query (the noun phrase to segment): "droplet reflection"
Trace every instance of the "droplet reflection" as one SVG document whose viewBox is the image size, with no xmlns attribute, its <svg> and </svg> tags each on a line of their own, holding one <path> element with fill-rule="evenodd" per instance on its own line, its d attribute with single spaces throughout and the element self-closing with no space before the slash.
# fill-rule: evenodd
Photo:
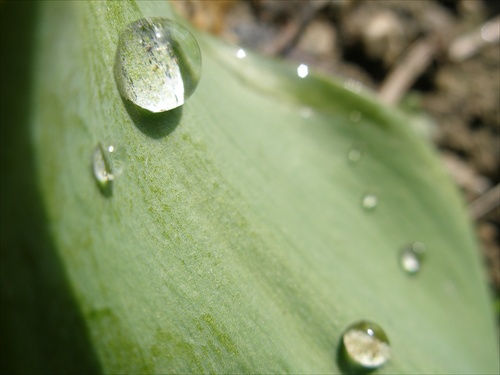
<svg viewBox="0 0 500 375">
<path fill-rule="evenodd" d="M 111 193 L 112 182 L 114 178 L 111 172 L 109 164 L 105 156 L 105 151 L 100 143 L 95 148 L 92 155 L 92 169 L 93 175 L 97 184 L 101 191 L 106 195 L 106 193 Z"/>
<path fill-rule="evenodd" d="M 362 200 L 362 207 L 366 210 L 372 210 L 376 207 L 378 203 L 378 199 L 376 195 L 372 193 L 369 193 L 364 196 Z"/>
<path fill-rule="evenodd" d="M 176 22 L 161 17 L 154 17 L 139 20 L 128 25 L 120 35 L 116 56 L 114 71 L 118 89 L 123 97 L 140 107 L 155 113 L 168 111 L 182 105 L 191 96 L 198 84 L 201 73 L 201 55 L 199 47 L 195 39 L 188 30 Z"/>
<path fill-rule="evenodd" d="M 99 142 L 92 153 L 92 172 L 97 185 L 103 194 L 107 196 L 111 195 L 113 182 L 123 173 L 124 163 L 124 155 L 114 145 L 104 146 Z"/>
<path fill-rule="evenodd" d="M 346 370 L 358 372 L 366 372 L 374 370 L 384 365 L 390 359 L 390 344 L 387 336 L 383 330 L 378 324 L 368 321 L 359 321 L 349 326 L 344 332 L 341 339 L 340 348 L 338 355 L 342 357 L 338 359 L 339 364 Z"/>
<path fill-rule="evenodd" d="M 422 262 L 424 257 L 425 249 L 425 245 L 420 242 L 414 242 L 414 243 L 406 247 L 401 250 L 399 258 L 400 264 L 402 268 L 407 274 L 414 275 L 420 271 Z"/>
</svg>

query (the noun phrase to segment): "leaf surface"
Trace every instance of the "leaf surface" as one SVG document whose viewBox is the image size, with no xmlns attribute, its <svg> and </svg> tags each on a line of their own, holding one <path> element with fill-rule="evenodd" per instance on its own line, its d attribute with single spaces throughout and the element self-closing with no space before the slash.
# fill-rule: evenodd
<svg viewBox="0 0 500 375">
<path fill-rule="evenodd" d="M 32 126 L 37 173 L 51 237 L 104 373 L 338 373 L 336 352 L 343 329 L 356 320 L 367 319 L 382 325 L 391 342 L 392 358 L 379 373 L 390 374 L 438 373 L 447 374 L 498 373 L 498 347 L 492 315 L 476 244 L 463 204 L 432 150 L 409 129 L 408 118 L 377 103 L 373 96 L 349 81 L 345 84 L 312 74 L 299 79 L 295 67 L 248 53 L 244 59 L 236 58 L 237 49 L 193 30 L 203 54 L 203 71 L 198 89 L 182 108 L 159 115 L 142 114 L 120 97 L 112 74 L 119 32 L 129 23 L 146 16 L 176 17 L 166 2 L 94 2 L 43 3 L 37 39 Z M 91 154 L 99 142 L 126 150 L 126 166 L 107 197 L 98 189 L 91 173 Z M 400 270 L 398 252 L 413 241 L 423 242 L 428 250 L 421 272 L 412 278 Z M 379 202 L 373 211 L 364 210 L 361 203 L 365 194 L 375 194 Z M 354 164 L 347 157 L 352 148 L 361 150 L 362 158 Z"/>
</svg>

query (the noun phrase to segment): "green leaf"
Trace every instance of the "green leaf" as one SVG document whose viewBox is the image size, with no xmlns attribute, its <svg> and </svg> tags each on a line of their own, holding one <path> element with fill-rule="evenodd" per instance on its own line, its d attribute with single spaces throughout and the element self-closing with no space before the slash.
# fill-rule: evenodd
<svg viewBox="0 0 500 375">
<path fill-rule="evenodd" d="M 17 107 L 17 117 L 2 117 L 2 124 L 16 120 L 30 127 L 4 131 L 14 143 L 2 152 L 2 175 L 10 177 L 2 192 L 2 257 L 8 266 L 2 266 L 2 331 L 8 327 L 2 341 L 2 368 L 13 372 L 200 373 L 339 373 L 336 356 L 342 330 L 358 319 L 373 320 L 384 329 L 392 345 L 392 357 L 380 374 L 498 373 L 498 342 L 477 245 L 461 200 L 430 147 L 411 131 L 406 117 L 377 103 L 371 94 L 312 73 L 303 79 L 297 76 L 296 67 L 250 54 L 242 60 L 236 57 L 237 49 L 193 30 L 203 54 L 203 71 L 198 89 L 182 108 L 159 115 L 145 115 L 120 98 L 112 73 L 118 36 L 125 25 L 145 16 L 176 18 L 167 2 L 43 2 L 36 30 L 33 90 L 30 97 L 18 97 L 29 109 L 26 115 Z M 91 156 L 98 143 L 114 145 L 126 150 L 126 167 L 108 195 L 99 189 L 91 173 Z M 424 242 L 428 252 L 420 274 L 406 275 L 397 263 L 400 249 L 414 241 Z M 367 192 L 378 196 L 378 205 L 369 212 L 360 203 Z M 362 160 L 350 164 L 347 154 L 353 148 L 362 148 Z M 20 84 L 12 93 L 30 95 Z M 2 83 L 2 98 L 11 87 Z"/>
</svg>

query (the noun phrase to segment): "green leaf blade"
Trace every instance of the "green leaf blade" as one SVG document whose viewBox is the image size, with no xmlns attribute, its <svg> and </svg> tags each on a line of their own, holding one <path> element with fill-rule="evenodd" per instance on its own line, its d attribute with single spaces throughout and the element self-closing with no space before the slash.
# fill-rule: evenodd
<svg viewBox="0 0 500 375">
<path fill-rule="evenodd" d="M 120 97 L 113 79 L 113 65 L 118 33 L 128 23 L 145 16 L 175 17 L 165 3 L 147 2 L 45 3 L 40 32 L 32 127 L 40 183 L 51 233 L 105 373 L 292 373 L 339 373 L 335 356 L 341 333 L 351 322 L 364 318 L 377 322 L 387 331 L 394 356 L 381 373 L 498 373 L 498 345 L 475 242 L 460 199 L 431 150 L 409 130 L 404 117 L 380 106 L 369 94 L 359 96 L 324 78 L 313 76 L 300 80 L 291 67 L 250 54 L 245 61 L 238 61 L 232 48 L 196 33 L 203 55 L 203 73 L 198 89 L 179 112 L 146 119 L 133 114 Z M 124 146 L 128 153 L 126 171 L 114 184 L 112 197 L 104 197 L 95 185 L 90 170 L 91 154 L 98 141 Z M 410 278 L 398 267 L 398 250 L 415 239 L 428 245 L 428 257 L 420 274 Z M 371 213 L 361 209 L 361 198 L 369 191 L 376 192 L 380 203 Z M 360 162 L 352 166 L 347 159 L 348 150 L 361 141 L 366 147 Z M 355 109 L 363 113 L 360 122 L 352 123 L 348 118 Z M 301 117 L 303 107 L 311 108 L 311 118 Z"/>
</svg>

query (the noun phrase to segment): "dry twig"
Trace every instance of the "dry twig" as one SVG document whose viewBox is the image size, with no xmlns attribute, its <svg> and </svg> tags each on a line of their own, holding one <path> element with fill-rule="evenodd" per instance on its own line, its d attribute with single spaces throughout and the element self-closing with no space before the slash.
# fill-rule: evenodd
<svg viewBox="0 0 500 375">
<path fill-rule="evenodd" d="M 480 51 L 480 49 L 487 45 L 497 43 L 500 39 L 500 16 L 496 16 L 472 31 L 458 37 L 450 44 L 448 51 L 449 59 L 455 62 L 460 62 L 474 55 Z"/>
<path fill-rule="evenodd" d="M 273 40 L 263 48 L 263 52 L 268 55 L 274 56 L 279 55 L 286 55 L 295 44 L 306 27 L 316 15 L 319 10 L 329 3 L 325 0 L 319 0 L 309 3 L 303 7 L 303 11 L 297 14 L 294 21 L 289 22 L 282 30 L 278 37 Z"/>
<path fill-rule="evenodd" d="M 384 81 L 381 85 L 378 96 L 382 102 L 393 105 L 397 104 L 419 76 L 425 71 L 432 61 L 437 51 L 437 43 L 434 38 L 430 37 L 425 39 L 420 39 L 411 45 L 404 57 L 398 62 L 393 70 L 389 73 Z"/>
<path fill-rule="evenodd" d="M 500 206 L 500 184 L 498 184 L 473 201 L 469 205 L 469 211 L 474 220 L 479 220 L 487 215 L 495 209 Z"/>
</svg>

